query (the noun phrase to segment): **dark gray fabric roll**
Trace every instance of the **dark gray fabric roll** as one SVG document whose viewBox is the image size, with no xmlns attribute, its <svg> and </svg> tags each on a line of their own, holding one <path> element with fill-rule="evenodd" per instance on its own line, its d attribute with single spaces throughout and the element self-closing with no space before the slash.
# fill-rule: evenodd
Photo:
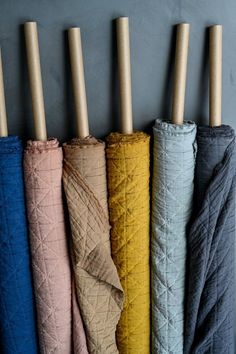
<svg viewBox="0 0 236 354">
<path fill-rule="evenodd" d="M 233 129 L 227 125 L 220 127 L 199 127 L 197 137 L 198 147 L 195 182 L 195 213 L 196 217 L 191 226 L 188 237 L 188 257 L 187 268 L 188 274 L 187 281 L 185 335 L 184 353 L 191 353 L 234 354 L 234 335 L 233 330 L 234 318 L 233 314 L 234 300 L 234 249 L 235 227 L 235 203 L 236 159 L 235 136 Z"/>
</svg>

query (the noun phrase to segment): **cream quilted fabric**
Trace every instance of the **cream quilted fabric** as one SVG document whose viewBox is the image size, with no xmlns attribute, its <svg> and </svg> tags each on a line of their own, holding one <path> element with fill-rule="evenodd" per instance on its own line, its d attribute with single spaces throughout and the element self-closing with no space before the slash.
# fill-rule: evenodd
<svg viewBox="0 0 236 354">
<path fill-rule="evenodd" d="M 91 137 L 83 140 L 74 140 L 70 143 L 64 145 L 65 158 L 64 163 L 63 179 L 69 212 L 72 236 L 73 252 L 72 256 L 74 269 L 77 297 L 86 331 L 89 353 L 111 354 L 118 353 L 116 343 L 115 333 L 117 324 L 119 319 L 123 303 L 123 291 L 119 279 L 116 268 L 112 260 L 110 252 L 110 241 L 106 189 L 106 177 L 104 144 Z"/>
<path fill-rule="evenodd" d="M 73 279 L 72 284 L 72 327 L 73 325 L 72 331 L 73 351 L 74 354 L 88 354 L 87 343 L 84 330 L 82 319 L 78 305 L 76 294 L 75 284 Z"/>
</svg>

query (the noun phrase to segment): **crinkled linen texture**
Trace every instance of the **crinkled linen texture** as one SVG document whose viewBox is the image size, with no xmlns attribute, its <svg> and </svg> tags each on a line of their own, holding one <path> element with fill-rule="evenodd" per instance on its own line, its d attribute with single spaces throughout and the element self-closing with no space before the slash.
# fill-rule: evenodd
<svg viewBox="0 0 236 354">
<path fill-rule="evenodd" d="M 110 134 L 107 139 L 107 157 L 108 179 L 109 203 L 110 222 L 112 227 L 111 234 L 112 256 L 117 268 L 125 294 L 125 304 L 117 330 L 117 341 L 119 353 L 124 354 L 150 354 L 150 280 L 149 247 L 150 232 L 149 227 L 149 166 L 150 160 L 149 143 L 150 137 L 142 132 L 137 132 L 129 135 L 114 133 Z"/>
<path fill-rule="evenodd" d="M 83 323 L 78 303 L 76 293 L 75 282 L 74 275 L 72 275 L 72 327 L 72 336 L 73 354 L 88 354 L 87 340 L 86 337 Z"/>
<path fill-rule="evenodd" d="M 62 195 L 62 150 L 55 138 L 46 142 L 28 141 L 24 157 L 24 167 L 27 205 L 33 272 L 34 288 L 37 310 L 38 328 L 40 348 L 40 352 L 44 354 L 53 353 L 71 353 L 72 349 L 72 312 L 71 303 L 72 299 L 70 266 L 66 235 L 66 229 L 64 215 Z M 73 317 L 73 321 L 77 321 L 78 338 L 82 336 L 82 345 L 78 347 L 75 339 L 75 353 L 88 353 L 84 348 L 83 339 L 85 341 L 81 317 Z M 78 310 L 74 309 L 77 315 L 79 315 Z"/>
<path fill-rule="evenodd" d="M 108 217 L 107 198 L 106 170 L 104 144 L 92 137 L 84 139 L 74 139 L 69 143 L 64 144 L 64 162 L 63 179 L 69 213 L 72 236 L 72 255 L 75 278 L 76 293 L 85 327 L 89 352 L 91 354 L 109 354 L 118 353 L 117 348 L 115 334 L 116 328 L 120 315 L 123 304 L 123 291 L 121 286 L 116 268 L 112 260 L 110 249 L 110 229 Z"/>
<path fill-rule="evenodd" d="M 234 354 L 234 335 L 233 331 L 234 323 L 234 252 L 235 226 L 235 204 L 236 162 L 235 133 L 229 125 L 220 127 L 199 127 L 197 136 L 198 150 L 196 167 L 195 192 L 195 219 L 192 223 L 188 237 L 188 264 L 187 299 L 185 329 L 185 353 L 201 354 L 205 353 L 222 354 Z"/>
<path fill-rule="evenodd" d="M 176 125 L 158 120 L 156 120 L 153 128 L 154 140 L 153 152 L 152 207 L 151 263 L 152 301 L 152 353 L 171 354 L 179 354 L 183 353 L 184 332 L 184 299 L 185 279 L 186 257 L 186 228 L 191 214 L 194 182 L 195 152 L 195 145 L 196 127 L 194 123 L 185 121 L 183 125 Z"/>
<path fill-rule="evenodd" d="M 0 352 L 3 354 L 14 354 L 37 353 L 36 327 L 31 274 L 27 228 L 24 196 L 22 156 L 22 145 L 17 136 L 0 138 Z"/>
</svg>

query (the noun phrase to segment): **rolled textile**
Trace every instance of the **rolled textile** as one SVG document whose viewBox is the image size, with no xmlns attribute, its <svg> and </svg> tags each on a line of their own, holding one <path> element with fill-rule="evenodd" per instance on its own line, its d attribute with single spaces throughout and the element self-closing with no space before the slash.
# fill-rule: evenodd
<svg viewBox="0 0 236 354">
<path fill-rule="evenodd" d="M 185 332 L 185 353 L 211 353 L 218 354 L 227 353 L 234 354 L 234 335 L 233 331 L 234 325 L 234 249 L 235 227 L 235 205 L 236 159 L 235 134 L 232 128 L 228 126 L 218 127 L 199 127 L 197 136 L 198 148 L 195 185 L 196 193 L 196 216 L 191 226 L 188 238 L 188 267 L 187 298 Z"/>
<path fill-rule="evenodd" d="M 186 255 L 186 244 L 187 226 L 191 214 L 193 194 L 194 181 L 196 125 L 191 122 L 184 122 L 182 126 L 156 120 L 153 129 L 154 138 L 153 155 L 152 208 L 151 269 L 152 295 L 152 353 L 183 353 L 184 331 L 184 307 Z"/>
<path fill-rule="evenodd" d="M 110 228 L 108 219 L 106 173 L 104 143 L 92 137 L 88 137 L 83 139 L 74 139 L 69 143 L 64 144 L 64 162 L 63 179 L 65 192 L 68 206 L 72 236 L 72 258 L 73 262 L 77 297 L 81 311 L 82 317 L 85 327 L 89 352 L 90 354 L 95 353 L 118 353 L 116 344 L 115 333 L 123 303 L 123 291 L 119 279 L 116 268 L 112 260 L 110 252 Z"/>
<path fill-rule="evenodd" d="M 33 269 L 34 290 L 35 294 L 37 311 L 39 340 L 41 353 L 72 353 L 72 338 L 71 277 L 69 256 L 68 252 L 62 195 L 62 151 L 56 139 L 52 139 L 45 142 L 35 141 L 28 141 L 24 157 L 24 166 L 28 219 L 30 234 L 31 253 Z M 82 325 L 78 325 L 77 329 L 83 331 Z"/>
<path fill-rule="evenodd" d="M 150 236 L 149 227 L 149 162 L 150 158 L 149 145 L 150 138 L 147 134 L 140 132 L 136 132 L 132 134 L 111 133 L 107 138 L 107 160 L 108 176 L 109 208 L 111 227 L 111 235 L 112 257 L 117 267 L 121 282 L 125 295 L 125 303 L 117 329 L 117 341 L 119 353 L 140 354 L 150 353 L 150 277 L 149 254 L 149 240 Z"/>
<path fill-rule="evenodd" d="M 0 352 L 4 354 L 13 354 L 38 353 L 36 333 L 36 327 L 30 264 L 29 250 L 24 196 L 23 177 L 22 154 L 22 144 L 17 136 L 0 138 L 0 243 L 0 316 Z"/>
<path fill-rule="evenodd" d="M 74 281 L 74 277 L 72 276 L 72 306 L 72 327 L 73 325 L 72 332 L 73 353 L 76 354 L 88 354 L 87 342 L 84 329 L 83 323 L 78 304 L 76 295 L 76 291 Z"/>
</svg>

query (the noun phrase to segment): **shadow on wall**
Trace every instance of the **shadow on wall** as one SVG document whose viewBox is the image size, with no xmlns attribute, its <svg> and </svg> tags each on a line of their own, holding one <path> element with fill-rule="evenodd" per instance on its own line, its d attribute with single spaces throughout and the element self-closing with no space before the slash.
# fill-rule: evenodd
<svg viewBox="0 0 236 354">
<path fill-rule="evenodd" d="M 64 135 L 68 137 L 70 139 L 75 137 L 76 133 L 76 120 L 73 93 L 72 80 L 70 66 L 69 44 L 68 39 L 68 31 L 64 29 L 63 34 L 63 43 L 62 54 L 64 62 L 63 68 L 64 70 L 63 74 L 64 78 L 64 82 L 65 104 L 65 110 L 64 115 L 65 113 L 65 117 L 63 120 L 64 124 L 65 134 Z"/>
<path fill-rule="evenodd" d="M 207 113 L 207 115 L 203 112 L 204 107 L 209 107 L 209 33 L 209 28 L 206 28 L 204 32 L 203 42 L 203 46 L 201 62 L 201 68 L 199 77 L 198 88 L 199 86 L 198 93 L 196 99 L 197 104 L 196 107 L 196 119 L 200 125 L 208 125 L 209 121 L 209 117 Z"/>
<path fill-rule="evenodd" d="M 33 138 L 32 131 L 33 133 L 33 121 L 28 118 L 32 116 L 31 99 L 29 87 L 29 81 L 27 65 L 26 49 L 24 33 L 24 26 L 23 24 L 19 26 L 19 80 L 20 89 L 19 92 L 20 98 L 19 96 L 21 106 L 20 113 L 19 117 L 17 117 L 21 123 L 21 130 L 18 134 L 22 137 L 27 138 Z"/>
<path fill-rule="evenodd" d="M 195 118 L 201 125 L 207 125 L 209 120 L 208 111 L 204 111 L 204 107 L 209 107 L 209 45 L 209 30 L 207 27 L 204 32 L 203 41 L 203 46 L 199 79 L 198 86 L 197 84 L 198 90 L 196 99 L 196 103 L 195 116 L 191 119 Z M 177 25 L 173 26 L 169 42 L 169 49 L 168 51 L 166 71 L 164 77 L 164 86 L 162 90 L 162 94 L 161 105 L 160 110 L 162 119 L 171 120 L 172 95 L 173 91 L 174 67 L 175 63 L 174 62 L 175 55 L 176 39 Z M 153 122 L 151 122 L 149 126 L 145 127 L 150 133 Z"/>
<path fill-rule="evenodd" d="M 110 65 L 109 98 L 109 116 L 107 132 L 101 137 L 99 137 L 103 139 L 110 131 L 119 131 L 119 92 L 118 79 L 117 56 L 116 33 L 116 24 L 115 20 L 111 21 L 110 43 Z M 65 124 L 65 135 L 71 138 L 75 136 L 76 130 L 76 124 L 73 91 L 70 64 L 69 46 L 68 39 L 68 34 L 67 30 L 64 30 L 63 37 L 63 50 L 62 54 L 64 59 L 64 88 L 66 104 L 65 105 L 65 114 L 66 116 L 64 120 Z M 86 83 L 86 76 L 85 81 Z"/>
<path fill-rule="evenodd" d="M 172 94 L 173 87 L 174 65 L 175 51 L 176 41 L 177 25 L 175 25 L 172 29 L 170 39 L 168 42 L 169 44 L 167 59 L 166 71 L 164 77 L 164 84 L 162 92 L 162 97 L 161 101 L 162 103 L 160 109 L 160 117 L 165 120 L 171 120 Z"/>
<path fill-rule="evenodd" d="M 109 91 L 110 95 L 109 100 L 109 115 L 111 119 L 109 121 L 108 129 L 109 132 L 114 131 L 119 131 L 120 126 L 119 123 L 119 94 L 118 71 L 117 54 L 116 31 L 116 21 L 115 19 L 111 21 L 111 33 L 110 40 L 111 44 L 110 49 L 111 47 L 110 58 L 111 58 L 110 63 L 110 80 Z"/>
<path fill-rule="evenodd" d="M 28 71 L 26 49 L 25 39 L 24 32 L 24 24 L 19 26 L 19 73 L 20 77 L 19 82 L 20 106 L 21 104 L 20 116 L 16 118 L 19 119 L 21 123 L 21 127 L 18 134 L 25 140 L 30 139 L 34 139 L 35 135 L 34 130 L 33 114 Z M 63 100 L 64 104 L 63 109 L 64 118 L 62 122 L 63 124 L 62 128 L 64 136 L 68 137 L 68 139 L 74 137 L 76 132 L 76 124 L 74 108 L 74 103 L 72 85 L 70 66 L 69 48 L 68 41 L 68 35 L 66 30 L 64 30 L 63 35 L 63 41 L 62 50 L 61 54 L 63 59 L 63 71 L 62 75 L 63 77 L 65 100 Z M 42 77 L 43 81 L 43 87 L 46 79 Z M 47 118 L 47 107 L 45 107 L 46 113 Z M 38 22 L 38 28 L 40 25 Z M 41 64 L 42 67 L 42 61 Z M 44 92 L 45 95 L 45 89 Z"/>
<path fill-rule="evenodd" d="M 120 126 L 119 125 L 119 94 L 118 71 L 117 55 L 116 34 L 116 20 L 113 20 L 111 24 L 111 45 L 110 84 L 110 102 L 109 106 L 111 119 L 109 122 L 109 131 L 119 131 Z M 167 69 L 165 75 L 165 85 L 162 91 L 162 97 L 161 101 L 162 103 L 160 109 L 161 115 L 160 115 L 163 119 L 170 120 L 173 79 L 174 67 L 175 47 L 176 35 L 177 25 L 173 26 L 169 43 L 169 49 L 167 59 Z M 144 129 L 147 133 L 152 134 L 153 119 L 149 123 L 145 124 Z"/>
<path fill-rule="evenodd" d="M 33 120 L 27 64 L 26 51 L 24 33 L 24 26 L 20 24 L 19 39 L 19 51 L 20 101 L 21 106 L 20 115 L 18 118 L 21 122 L 19 134 L 25 138 L 34 138 Z M 109 108 L 108 106 L 109 117 L 103 138 L 111 131 L 119 131 L 120 126 L 119 111 L 119 95 L 118 72 L 117 55 L 116 32 L 116 21 L 112 20 L 110 27 L 110 54 L 109 97 Z M 64 92 L 65 98 L 63 108 L 64 119 L 62 120 L 63 124 L 63 135 L 69 138 L 74 137 L 76 132 L 76 123 L 70 66 L 68 38 L 67 30 L 63 30 L 63 45 L 61 49 L 61 53 L 63 58 L 63 68 Z M 206 111 L 206 107 L 208 107 L 209 75 L 209 29 L 206 27 L 203 38 L 203 47 L 201 61 L 201 67 L 198 79 L 198 89 L 196 97 L 196 104 L 193 118 L 203 125 L 208 124 L 208 110 Z M 173 26 L 169 40 L 168 51 L 166 59 L 167 63 L 164 75 L 164 85 L 162 89 L 161 104 L 158 110 L 162 119 L 170 120 L 171 116 L 172 97 L 174 68 L 176 33 L 177 26 Z M 152 134 L 153 119 L 143 126 L 144 130 L 150 134 Z"/>
</svg>

